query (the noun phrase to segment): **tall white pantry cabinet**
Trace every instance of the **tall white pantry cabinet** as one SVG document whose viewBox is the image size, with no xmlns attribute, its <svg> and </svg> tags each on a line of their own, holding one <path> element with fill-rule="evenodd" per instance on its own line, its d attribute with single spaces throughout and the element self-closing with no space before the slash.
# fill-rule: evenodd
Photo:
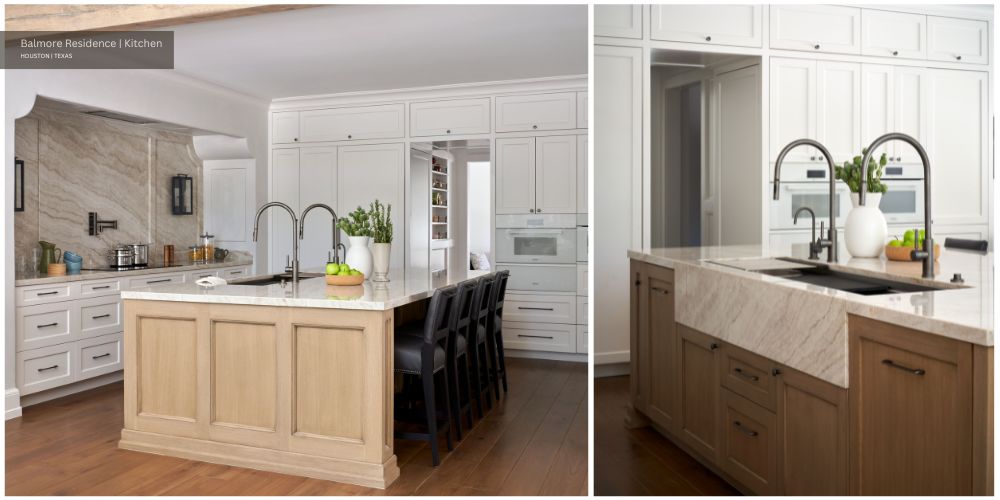
<svg viewBox="0 0 1000 500">
<path fill-rule="evenodd" d="M 573 214 L 585 222 L 587 209 L 587 76 L 579 76 L 451 86 L 446 91 L 438 88 L 280 99 L 271 104 L 269 200 L 285 203 L 300 217 L 303 210 L 316 202 L 332 206 L 340 217 L 376 198 L 393 206 L 394 237 L 390 267 L 402 269 L 410 263 L 405 244 L 410 224 L 406 217 L 411 192 L 409 170 L 411 143 L 424 144 L 441 141 L 489 140 L 493 176 L 490 233 L 496 235 L 496 214 L 536 213 Z M 556 315 L 521 317 L 515 312 L 505 315 L 505 349 L 515 357 L 519 351 L 533 351 L 533 356 L 576 359 L 587 352 L 587 288 L 585 277 L 574 292 L 530 292 L 508 289 L 507 301 L 531 307 L 555 303 Z M 330 215 L 324 210 L 312 210 L 307 217 L 304 239 L 299 241 L 300 264 L 303 269 L 323 266 L 332 247 L 333 229 Z M 289 215 L 279 208 L 269 210 L 269 267 L 272 273 L 283 270 L 292 251 L 293 230 Z M 449 220 L 456 238 L 465 238 L 464 217 L 459 217 L 461 206 L 449 206 Z M 518 331 L 543 331 L 550 342 L 519 342 Z M 577 276 L 587 276 L 586 249 L 572 266 Z M 465 178 L 451 171 L 448 183 L 463 182 Z M 491 264 L 495 265 L 496 241 L 491 244 Z M 454 249 L 467 250 L 467 245 L 455 243 Z M 345 234 L 341 233 L 341 242 L 350 247 Z"/>
<path fill-rule="evenodd" d="M 934 231 L 938 242 L 949 236 L 989 240 L 993 244 L 992 220 L 993 176 L 993 12 L 976 6 L 942 5 L 883 5 L 873 8 L 835 5 L 614 5 L 594 7 L 594 178 L 600 180 L 600 194 L 594 197 L 596 274 L 594 339 L 596 364 L 623 363 L 629 361 L 628 310 L 627 284 L 609 282 L 627 273 L 626 250 L 650 244 L 651 101 L 651 64 L 657 51 L 666 50 L 759 58 L 761 69 L 761 156 L 760 161 L 761 242 L 808 241 L 808 230 L 772 230 L 769 226 L 771 168 L 779 151 L 792 140 L 812 137 L 825 145 L 841 165 L 885 132 L 903 132 L 920 140 L 930 157 Z M 895 141 L 880 147 L 892 164 L 919 165 L 921 160 L 911 146 Z M 823 165 L 827 162 L 815 148 L 798 147 L 787 156 L 786 162 Z M 890 227 L 890 235 L 903 232 L 904 227 Z"/>
</svg>

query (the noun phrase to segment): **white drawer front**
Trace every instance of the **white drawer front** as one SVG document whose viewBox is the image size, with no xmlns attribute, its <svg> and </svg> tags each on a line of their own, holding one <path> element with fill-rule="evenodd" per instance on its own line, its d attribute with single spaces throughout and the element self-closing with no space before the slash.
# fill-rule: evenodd
<svg viewBox="0 0 1000 500">
<path fill-rule="evenodd" d="M 53 346 L 17 353 L 16 358 L 17 371 L 16 384 L 22 396 L 33 393 L 68 384 L 76 380 L 73 366 L 76 343 L 71 342 Z"/>
<path fill-rule="evenodd" d="M 16 308 L 16 351 L 21 351 L 59 344 L 76 340 L 78 331 L 78 325 L 74 324 L 76 307 L 75 301 L 24 307 Z"/>
<path fill-rule="evenodd" d="M 81 298 L 88 298 L 108 295 L 119 294 L 121 290 L 121 283 L 120 279 L 116 279 L 75 282 L 79 287 L 80 293 L 77 295 Z"/>
<path fill-rule="evenodd" d="M 128 282 L 128 288 L 129 290 L 146 288 L 180 284 L 185 282 L 185 275 L 181 274 L 154 274 L 131 278 Z"/>
<path fill-rule="evenodd" d="M 577 262 L 588 262 L 588 242 L 589 228 L 585 227 L 577 227 L 577 244 L 576 248 L 577 252 Z"/>
<path fill-rule="evenodd" d="M 124 332 L 77 341 L 77 351 L 79 355 L 78 365 L 79 369 L 76 380 L 81 380 L 124 369 L 122 348 Z"/>
<path fill-rule="evenodd" d="M 576 102 L 576 92 L 525 96 L 505 96 L 496 98 L 496 132 L 502 132 L 577 129 Z"/>
<path fill-rule="evenodd" d="M 524 323 L 504 321 L 502 325 L 502 336 L 505 349 L 517 349 L 575 353 L 577 341 L 576 325 L 553 324 L 543 323 Z"/>
<path fill-rule="evenodd" d="M 537 266 L 502 264 L 497 264 L 497 270 L 510 270 L 508 285 L 508 291 L 557 292 L 575 292 L 577 288 L 575 266 L 571 265 L 555 266 Z"/>
<path fill-rule="evenodd" d="M 589 277 L 589 264 L 581 264 L 577 264 L 577 289 L 576 291 L 577 295 L 585 296 L 589 295 L 588 281 Z"/>
<path fill-rule="evenodd" d="M 49 285 L 36 285 L 16 288 L 16 306 L 26 306 L 63 301 L 73 298 L 72 289 L 72 283 L 58 283 Z"/>
<path fill-rule="evenodd" d="M 770 5 L 770 48 L 860 55 L 861 51 L 860 33 L 861 29 L 861 9 L 848 7 L 824 5 Z"/>
<path fill-rule="evenodd" d="M 928 25 L 927 40 L 928 48 L 927 59 L 930 60 L 967 63 L 988 64 L 988 50 L 989 33 L 987 21 L 966 20 L 931 16 L 927 16 Z"/>
<path fill-rule="evenodd" d="M 215 269 L 203 269 L 201 270 L 193 271 L 188 274 L 188 279 L 190 283 L 193 283 L 200 279 L 207 277 L 218 277 L 220 271 Z"/>
<path fill-rule="evenodd" d="M 508 293 L 504 300 L 504 321 L 525 322 L 574 324 L 576 317 L 576 301 L 574 296 L 551 296 Z"/>
<path fill-rule="evenodd" d="M 725 45 L 755 47 L 761 47 L 761 5 L 698 5 L 651 5 L 651 39 L 717 45 Z"/>
<path fill-rule="evenodd" d="M 576 308 L 577 312 L 577 318 L 576 323 L 579 325 L 588 325 L 589 305 L 589 298 L 584 296 L 579 296 L 575 299 L 577 300 L 577 304 Z"/>
<path fill-rule="evenodd" d="M 220 272 L 222 278 L 227 279 L 235 279 L 244 278 L 249 276 L 249 268 L 245 267 L 238 268 L 224 269 Z"/>
<path fill-rule="evenodd" d="M 490 133 L 490 98 L 458 100 L 414 103 L 410 105 L 410 136 L 414 137 L 423 136 L 436 136 Z"/>
<path fill-rule="evenodd" d="M 78 301 L 78 308 L 80 320 L 80 333 L 79 338 L 86 338 L 110 334 L 123 331 L 123 300 L 118 296 L 109 296 L 86 299 Z"/>
<path fill-rule="evenodd" d="M 299 113 L 300 121 L 299 129 L 301 134 L 298 142 L 320 142 L 388 138 L 402 138 L 404 134 L 404 104 L 391 104 L 385 105 L 303 111 Z"/>
<path fill-rule="evenodd" d="M 577 325 L 577 353 L 581 353 L 585 354 L 589 352 L 588 326 L 584 325 Z"/>
<path fill-rule="evenodd" d="M 863 9 L 862 14 L 862 55 L 903 58 L 926 59 L 926 16 L 923 15 Z"/>
</svg>

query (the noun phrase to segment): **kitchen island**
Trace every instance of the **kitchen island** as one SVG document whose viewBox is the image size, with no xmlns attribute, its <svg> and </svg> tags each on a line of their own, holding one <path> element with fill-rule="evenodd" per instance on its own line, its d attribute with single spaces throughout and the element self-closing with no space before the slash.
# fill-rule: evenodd
<svg viewBox="0 0 1000 500">
<path fill-rule="evenodd" d="M 393 448 L 393 333 L 396 322 L 422 318 L 426 300 L 437 290 L 487 273 L 476 271 L 437 276 L 425 270 L 410 272 L 390 270 L 388 283 L 329 287 L 320 273 L 304 273 L 297 285 L 289 282 L 258 286 L 240 284 L 268 277 L 256 277 L 212 287 L 189 284 L 125 292 L 125 425 L 119 447 L 127 449 L 383 488 L 400 476 Z"/>
<path fill-rule="evenodd" d="M 631 250 L 631 394 L 627 426 L 651 425 L 743 491 L 761 494 L 897 494 L 993 494 L 993 255 L 943 249 L 932 280 L 922 279 L 920 263 L 852 258 L 842 246 L 840 262 L 810 261 L 806 244 Z M 819 268 L 805 274 L 796 268 Z M 890 284 L 879 292 L 878 283 Z"/>
</svg>

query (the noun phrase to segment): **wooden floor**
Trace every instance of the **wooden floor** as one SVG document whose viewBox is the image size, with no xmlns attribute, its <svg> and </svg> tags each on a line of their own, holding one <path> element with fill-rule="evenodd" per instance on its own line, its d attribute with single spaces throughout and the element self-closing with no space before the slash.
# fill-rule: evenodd
<svg viewBox="0 0 1000 500">
<path fill-rule="evenodd" d="M 594 379 L 594 438 L 595 494 L 616 496 L 631 495 L 682 495 L 686 496 L 705 495 L 717 496 L 726 495 L 739 495 L 739 492 L 714 473 L 650 427 L 628 429 L 623 424 L 630 392 L 630 376 Z"/>
<path fill-rule="evenodd" d="M 6 421 L 6 495 L 464 495 L 586 495 L 588 491 L 588 376 L 586 363 L 576 363 L 507 358 L 509 390 L 505 399 L 495 406 L 449 454 L 442 438 L 441 467 L 433 468 L 428 443 L 398 440 L 394 444 L 402 475 L 386 490 L 117 449 L 123 422 L 123 386 L 121 382 L 23 409 L 23 417 Z"/>
</svg>

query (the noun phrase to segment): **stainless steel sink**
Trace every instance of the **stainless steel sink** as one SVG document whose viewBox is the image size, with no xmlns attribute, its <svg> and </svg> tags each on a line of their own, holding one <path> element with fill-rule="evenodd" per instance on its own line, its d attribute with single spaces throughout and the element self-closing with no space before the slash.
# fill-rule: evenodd
<svg viewBox="0 0 1000 500">
<path fill-rule="evenodd" d="M 793 268 L 755 269 L 745 269 L 738 265 L 738 261 L 731 262 L 721 261 L 712 261 L 713 263 L 729 267 L 740 268 L 749 272 L 753 272 L 827 288 L 839 290 L 860 295 L 880 295 L 945 290 L 949 287 L 937 287 L 860 274 L 834 270 L 823 264 L 810 264 L 794 259 L 774 259 L 796 264 Z"/>
<path fill-rule="evenodd" d="M 253 286 L 265 286 L 274 284 L 287 283 L 292 283 L 292 275 L 290 274 L 281 274 L 263 277 L 256 277 L 238 281 L 231 281 L 228 283 L 232 285 Z M 300 281 L 304 280 L 317 278 L 325 276 L 323 273 L 299 273 L 299 277 Z"/>
</svg>

